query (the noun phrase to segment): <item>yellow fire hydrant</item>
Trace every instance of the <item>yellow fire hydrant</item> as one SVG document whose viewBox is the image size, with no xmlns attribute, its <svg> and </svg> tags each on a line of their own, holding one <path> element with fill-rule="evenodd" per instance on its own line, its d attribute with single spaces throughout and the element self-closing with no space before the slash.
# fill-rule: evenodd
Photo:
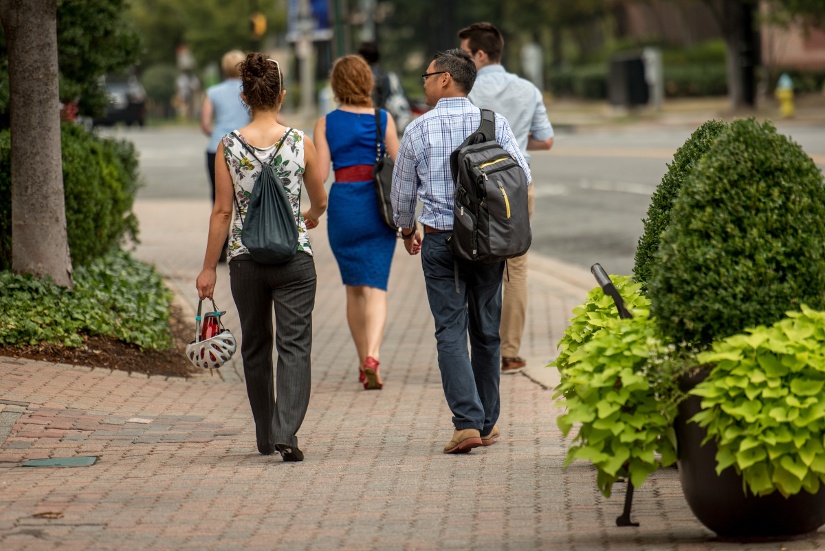
<svg viewBox="0 0 825 551">
<path fill-rule="evenodd" d="M 791 79 L 787 74 L 783 73 L 780 77 L 775 90 L 775 96 L 780 103 L 780 112 L 783 118 L 792 118 L 795 114 L 794 99 L 793 84 Z"/>
</svg>

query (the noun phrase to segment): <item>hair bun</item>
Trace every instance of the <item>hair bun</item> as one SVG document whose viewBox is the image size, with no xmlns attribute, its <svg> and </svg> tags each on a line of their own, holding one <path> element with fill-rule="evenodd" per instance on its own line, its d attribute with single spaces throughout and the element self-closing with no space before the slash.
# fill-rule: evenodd
<svg viewBox="0 0 825 551">
<path fill-rule="evenodd" d="M 260 78 L 265 76 L 267 70 L 266 59 L 262 54 L 255 52 L 248 54 L 244 67 L 244 73 L 251 77 Z"/>
</svg>

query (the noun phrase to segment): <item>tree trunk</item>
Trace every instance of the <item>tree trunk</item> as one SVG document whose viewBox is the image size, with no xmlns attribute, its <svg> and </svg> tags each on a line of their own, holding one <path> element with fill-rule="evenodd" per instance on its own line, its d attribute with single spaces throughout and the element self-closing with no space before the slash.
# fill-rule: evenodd
<svg viewBox="0 0 825 551">
<path fill-rule="evenodd" d="M 552 30 L 552 45 L 553 67 L 557 70 L 561 70 L 564 64 L 564 61 L 562 29 L 560 25 L 553 25 Z"/>
<path fill-rule="evenodd" d="M 746 108 L 752 108 L 755 104 L 755 80 L 756 52 L 757 44 L 753 26 L 755 5 L 747 0 L 723 1 L 717 7 L 717 18 L 723 33 L 726 46 L 726 59 L 728 90 L 728 95 L 732 110 L 736 111 Z"/>
<path fill-rule="evenodd" d="M 62 169 L 59 111 L 56 23 L 57 0 L 0 0 L 0 16 L 5 32 L 9 64 L 10 98 L 12 209 L 12 265 L 14 272 L 31 274 L 39 278 L 49 276 L 59 285 L 72 288 L 72 266 L 68 244 Z"/>
<path fill-rule="evenodd" d="M 742 84 L 740 71 L 741 63 L 741 58 L 739 50 L 739 38 L 738 34 L 726 34 L 725 38 L 726 48 L 726 68 L 728 88 L 728 96 L 730 103 L 731 109 L 735 111 L 740 109 L 744 106 L 742 91 Z"/>
</svg>

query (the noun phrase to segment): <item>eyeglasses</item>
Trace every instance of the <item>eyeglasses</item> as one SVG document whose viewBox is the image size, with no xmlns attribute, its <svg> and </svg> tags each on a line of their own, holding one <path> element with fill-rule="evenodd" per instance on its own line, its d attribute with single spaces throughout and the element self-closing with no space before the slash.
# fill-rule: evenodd
<svg viewBox="0 0 825 551">
<path fill-rule="evenodd" d="M 448 73 L 448 71 L 437 71 L 439 72 L 426 73 L 421 75 L 422 79 L 422 82 L 426 82 L 427 77 L 436 75 Z"/>
</svg>

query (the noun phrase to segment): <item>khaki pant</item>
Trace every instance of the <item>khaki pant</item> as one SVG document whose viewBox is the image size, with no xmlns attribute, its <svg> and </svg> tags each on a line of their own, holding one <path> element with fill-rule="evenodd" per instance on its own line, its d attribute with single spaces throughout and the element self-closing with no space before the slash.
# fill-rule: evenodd
<svg viewBox="0 0 825 551">
<path fill-rule="evenodd" d="M 514 358 L 519 356 L 520 348 L 525 325 L 527 298 L 527 272 L 528 254 L 508 260 L 503 279 L 503 297 L 500 329 L 501 345 L 501 357 L 506 358 Z M 534 186 L 531 182 L 528 192 L 528 209 L 531 220 L 534 208 Z"/>
</svg>

